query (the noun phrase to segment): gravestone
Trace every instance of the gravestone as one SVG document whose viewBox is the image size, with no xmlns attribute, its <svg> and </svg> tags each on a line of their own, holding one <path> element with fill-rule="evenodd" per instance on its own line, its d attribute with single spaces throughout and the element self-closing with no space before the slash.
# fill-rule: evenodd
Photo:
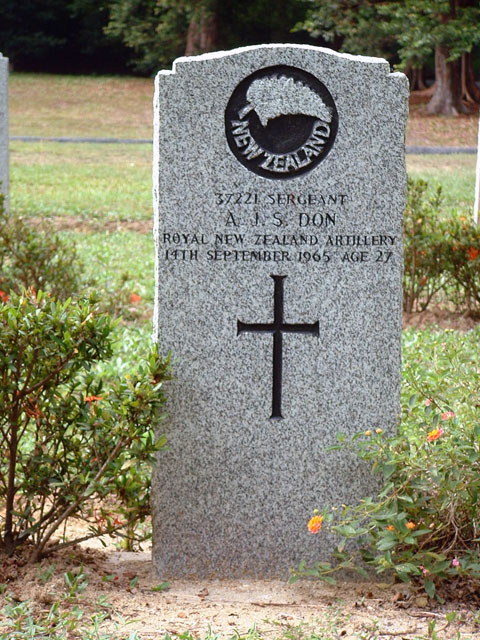
<svg viewBox="0 0 480 640">
<path fill-rule="evenodd" d="M 8 127 L 8 59 L 4 57 L 0 54 L 0 192 L 4 193 L 6 197 L 5 201 L 6 209 L 8 206 L 9 169 L 9 150 Z"/>
<path fill-rule="evenodd" d="M 406 190 L 404 139 L 408 105 L 408 85 L 404 74 L 392 73 L 386 60 L 352 56 L 310 46 L 264 45 L 176 60 L 172 71 L 161 71 L 156 78 L 154 161 L 156 269 L 155 335 L 165 354 L 171 349 L 174 379 L 167 387 L 167 418 L 162 427 L 169 440 L 169 451 L 160 453 L 153 476 L 151 501 L 154 525 L 154 569 L 159 576 L 238 577 L 281 577 L 303 559 L 310 563 L 331 557 L 335 541 L 327 532 L 313 537 L 305 527 L 314 508 L 354 502 L 378 487 L 365 466 L 346 450 L 328 452 L 341 432 L 348 436 L 371 428 L 393 433 L 398 423 L 401 351 L 402 222 Z"/>
</svg>

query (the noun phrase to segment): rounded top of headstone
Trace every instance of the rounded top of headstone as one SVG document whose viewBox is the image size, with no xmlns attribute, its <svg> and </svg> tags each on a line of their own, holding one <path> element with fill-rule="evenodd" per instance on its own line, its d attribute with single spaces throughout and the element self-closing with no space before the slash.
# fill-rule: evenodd
<svg viewBox="0 0 480 640">
<path fill-rule="evenodd" d="M 355 62 L 368 63 L 380 65 L 387 65 L 388 70 L 391 67 L 385 58 L 351 54 L 338 52 L 328 48 L 304 44 L 278 43 L 252 45 L 221 51 L 217 51 L 191 56 L 182 56 L 176 59 L 173 64 L 174 70 L 177 63 L 213 60 L 225 57 L 271 50 L 275 51 L 286 50 L 296 50 L 306 52 L 327 54 L 336 58 Z"/>
</svg>

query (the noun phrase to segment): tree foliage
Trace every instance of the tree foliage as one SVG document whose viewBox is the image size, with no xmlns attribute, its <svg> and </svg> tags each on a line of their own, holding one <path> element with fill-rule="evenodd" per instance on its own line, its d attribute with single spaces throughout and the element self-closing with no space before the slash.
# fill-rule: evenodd
<svg viewBox="0 0 480 640">
<path fill-rule="evenodd" d="M 378 8 L 382 0 L 332 0 L 326 3 L 321 0 L 311 0 L 305 19 L 298 23 L 295 28 L 296 30 L 305 29 L 313 36 L 322 39 L 331 45 L 334 49 L 358 55 L 364 55 L 393 57 L 395 53 L 395 39 L 385 28 L 384 22 L 378 21 Z"/>
<path fill-rule="evenodd" d="M 478 27 L 480 19 L 480 8 L 476 0 L 403 0 L 399 2 L 380 3 L 378 9 L 380 15 L 386 19 L 385 26 L 386 31 L 396 38 L 400 59 L 404 68 L 413 61 L 415 66 L 421 66 L 430 53 L 435 50 L 435 90 L 428 107 L 429 113 L 439 113 L 447 115 L 457 115 L 468 110 L 461 100 L 463 92 L 461 77 L 462 71 L 462 55 L 471 52 L 473 46 L 480 43 L 480 31 Z M 464 56 L 463 65 L 467 61 Z"/>
<path fill-rule="evenodd" d="M 471 52 L 473 47 L 480 43 L 480 7 L 477 0 L 364 0 L 336 0 L 326 3 L 321 0 L 313 0 L 304 20 L 299 26 L 337 45 L 341 50 L 357 54 L 386 56 L 391 62 L 398 62 L 403 70 L 420 68 L 436 54 L 436 79 L 435 92 L 429 105 L 429 112 L 455 115 L 466 110 L 461 101 L 462 95 L 477 96 L 474 86 L 469 91 L 462 87 L 461 77 L 462 69 L 460 60 L 463 55 L 463 65 L 469 63 L 464 54 Z M 464 69 L 464 75 L 471 79 L 471 69 Z"/>
<path fill-rule="evenodd" d="M 458 60 L 464 52 L 470 52 L 473 46 L 480 42 L 480 31 L 478 27 L 480 20 L 480 7 L 477 1 L 469 0 L 402 0 L 398 2 L 379 2 L 377 7 L 379 16 L 384 18 L 384 30 L 395 39 L 398 45 L 398 52 L 402 65 L 406 67 L 413 59 L 421 63 L 428 58 L 436 47 L 441 47 L 448 52 L 448 62 Z"/>
<path fill-rule="evenodd" d="M 182 54 L 188 26 L 188 19 L 181 6 L 168 8 L 163 0 L 112 0 L 110 7 L 110 18 L 105 32 L 122 38 L 125 45 L 133 51 L 131 64 L 137 71 L 149 73 L 155 69 L 167 65 L 170 60 Z"/>
<path fill-rule="evenodd" d="M 313 42 L 307 32 L 291 34 L 292 27 L 302 19 L 309 4 L 308 0 L 292 0 L 284 5 L 273 5 L 267 0 L 248 0 L 223 3 L 216 0 L 110 0 L 110 20 L 106 32 L 122 39 L 125 45 L 133 50 L 133 66 L 143 73 L 152 73 L 162 67 L 169 66 L 175 57 L 182 55 L 192 55 L 216 49 L 225 49 L 264 42 L 306 41 Z"/>
<path fill-rule="evenodd" d="M 106 3 L 98 3 L 94 0 L 18 0 L 1 0 L 0 5 L 0 51 L 9 58 L 14 68 L 23 70 L 73 72 L 115 72 L 125 70 L 127 50 L 120 40 L 104 33 L 104 28 L 108 21 L 108 11 Z"/>
</svg>

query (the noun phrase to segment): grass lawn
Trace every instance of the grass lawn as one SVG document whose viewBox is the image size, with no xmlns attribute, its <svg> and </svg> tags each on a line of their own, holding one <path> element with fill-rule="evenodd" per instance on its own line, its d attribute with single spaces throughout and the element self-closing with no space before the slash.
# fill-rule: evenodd
<svg viewBox="0 0 480 640">
<path fill-rule="evenodd" d="M 39 143 L 12 142 L 10 148 L 11 176 L 11 207 L 25 216 L 73 216 L 88 221 L 106 222 L 111 221 L 150 220 L 152 216 L 152 196 L 151 185 L 152 149 L 150 144 L 129 145 L 115 144 L 74 144 L 45 142 Z"/>
<path fill-rule="evenodd" d="M 68 76 L 26 73 L 11 73 L 9 80 L 9 121 L 10 135 L 46 136 L 61 137 L 65 136 L 84 137 L 119 137 L 141 139 L 152 137 L 153 101 L 153 80 L 148 78 L 116 77 Z"/>
<path fill-rule="evenodd" d="M 131 292 L 140 295 L 143 303 L 153 309 L 154 289 L 154 258 L 153 237 L 151 233 L 147 234 L 124 230 L 112 232 L 66 232 L 76 245 L 80 256 L 84 262 L 87 277 L 94 276 L 99 280 L 102 287 L 108 290 L 118 288 L 124 282 L 128 282 Z"/>
<path fill-rule="evenodd" d="M 467 215 L 472 215 L 475 191 L 475 174 L 476 156 L 465 154 L 452 155 L 407 155 L 407 171 L 410 176 L 417 178 L 422 178 L 432 185 L 441 185 L 444 199 L 444 207 L 449 210 L 457 209 Z"/>
</svg>

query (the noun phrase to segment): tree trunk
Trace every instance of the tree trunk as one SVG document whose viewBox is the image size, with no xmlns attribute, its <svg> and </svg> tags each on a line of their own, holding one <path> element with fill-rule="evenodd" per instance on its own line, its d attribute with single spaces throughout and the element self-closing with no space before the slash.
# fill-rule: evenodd
<svg viewBox="0 0 480 640">
<path fill-rule="evenodd" d="M 15 484 L 16 476 L 16 469 L 18 449 L 19 411 L 18 404 L 16 404 L 11 417 L 9 440 L 8 444 L 9 448 L 8 475 L 5 511 L 4 538 L 3 536 L 4 551 L 8 555 L 12 555 L 15 549 L 15 545 L 13 529 L 13 515 L 14 501 L 16 490 Z"/>
<path fill-rule="evenodd" d="M 409 66 L 405 72 L 410 82 L 410 91 L 423 91 L 427 89 L 424 81 L 423 72 L 423 67 L 419 67 Z"/>
<path fill-rule="evenodd" d="M 457 116 L 461 113 L 469 113 L 468 109 L 463 103 L 461 99 L 462 88 L 461 77 L 461 58 L 452 62 L 446 62 L 450 52 L 443 46 L 437 46 L 435 53 L 435 91 L 430 101 L 427 106 L 427 113 L 434 114 Z"/>
<path fill-rule="evenodd" d="M 462 98 L 470 102 L 480 102 L 480 88 L 476 85 L 471 60 L 471 53 L 466 52 L 462 56 Z"/>
<path fill-rule="evenodd" d="M 215 11 L 200 11 L 199 14 L 194 15 L 190 21 L 187 34 L 187 39 L 185 53 L 186 56 L 196 55 L 207 52 L 213 51 L 217 48 L 218 34 L 218 21 Z"/>
<path fill-rule="evenodd" d="M 418 88 L 418 90 L 423 91 L 427 89 L 427 86 L 425 85 L 423 67 L 419 67 L 414 70 L 416 74 L 416 80 Z"/>
</svg>

